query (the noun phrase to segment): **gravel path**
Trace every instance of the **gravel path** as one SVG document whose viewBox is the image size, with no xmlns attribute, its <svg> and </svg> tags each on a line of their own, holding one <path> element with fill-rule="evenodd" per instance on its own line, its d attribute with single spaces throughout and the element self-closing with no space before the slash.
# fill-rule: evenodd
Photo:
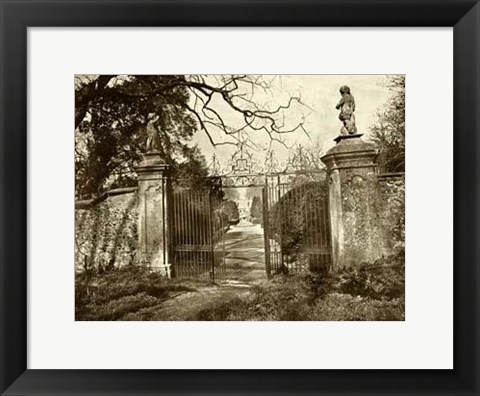
<svg viewBox="0 0 480 396">
<path fill-rule="evenodd" d="M 166 301 L 159 305 L 138 311 L 135 316 L 137 320 L 190 320 L 203 310 L 219 304 L 223 304 L 234 297 L 248 298 L 251 292 L 251 288 L 266 281 L 264 254 L 263 229 L 259 226 L 247 223 L 235 226 L 225 234 L 226 270 L 226 279 L 218 285 L 197 286 L 196 291 L 182 293 Z"/>
</svg>

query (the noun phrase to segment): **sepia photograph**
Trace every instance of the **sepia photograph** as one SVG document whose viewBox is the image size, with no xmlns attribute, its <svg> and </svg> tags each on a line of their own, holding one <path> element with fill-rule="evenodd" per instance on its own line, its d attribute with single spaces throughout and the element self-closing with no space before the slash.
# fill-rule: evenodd
<svg viewBox="0 0 480 396">
<path fill-rule="evenodd" d="M 74 76 L 75 112 L 75 321 L 405 321 L 405 75 L 78 75 Z"/>
<path fill-rule="evenodd" d="M 383 2 L 204 1 L 21 1 L 0 0 L 3 18 L 1 92 L 0 150 L 1 205 L 0 272 L 2 294 L 0 395 L 60 394 L 71 395 L 291 394 L 296 395 L 472 395 L 478 393 L 478 302 L 479 161 L 480 37 L 480 0 L 411 2 L 406 0 Z"/>
</svg>

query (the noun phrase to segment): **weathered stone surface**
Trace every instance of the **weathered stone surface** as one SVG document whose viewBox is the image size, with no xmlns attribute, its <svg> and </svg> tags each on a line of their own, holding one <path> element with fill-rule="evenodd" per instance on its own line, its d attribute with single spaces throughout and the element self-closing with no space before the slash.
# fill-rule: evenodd
<svg viewBox="0 0 480 396">
<path fill-rule="evenodd" d="M 349 87 L 345 85 L 339 88 L 341 96 L 340 102 L 336 105 L 336 109 L 340 109 L 339 119 L 342 121 L 343 125 L 340 131 L 341 135 L 352 135 L 357 133 L 357 129 L 355 123 L 355 100 L 353 96 Z"/>
<path fill-rule="evenodd" d="M 338 268 L 344 261 L 344 250 L 345 242 L 343 222 L 342 194 L 340 176 L 338 169 L 333 169 L 329 175 L 329 205 L 330 217 L 332 253 L 332 264 L 333 268 Z"/>
<path fill-rule="evenodd" d="M 120 267 L 135 263 L 138 244 L 137 227 L 137 194 L 135 190 L 129 189 L 119 189 L 105 194 L 104 200 L 96 200 L 88 203 L 84 201 L 78 205 L 75 211 L 75 270 L 80 271 L 87 269 L 99 268 Z"/>
<path fill-rule="evenodd" d="M 170 266 L 168 260 L 168 204 L 167 199 L 169 184 L 167 178 L 168 167 L 161 159 L 159 153 L 155 152 L 145 153 L 142 161 L 136 169 L 138 176 L 138 239 L 140 262 L 149 267 L 154 271 L 162 273 L 166 276 L 170 276 Z"/>
<path fill-rule="evenodd" d="M 403 173 L 398 173 L 394 174 L 383 174 L 377 176 L 377 194 L 376 209 L 378 230 L 377 237 L 381 239 L 383 250 L 383 254 L 387 256 L 405 248 L 405 177 Z"/>
<path fill-rule="evenodd" d="M 351 167 L 364 167 L 371 168 L 372 170 L 376 168 L 375 160 L 378 155 L 378 151 L 373 143 L 364 142 L 361 138 L 362 134 L 357 134 L 355 135 L 340 135 L 334 140 L 338 143 L 328 151 L 321 159 L 329 169 L 337 169 L 344 166 Z"/>
<path fill-rule="evenodd" d="M 341 134 L 337 136 L 337 137 L 333 139 L 336 143 L 338 143 L 343 140 L 348 140 L 352 142 L 355 142 L 351 139 L 359 138 L 363 136 L 363 134 L 360 134 L 356 133 L 358 134 L 343 135 Z"/>
<path fill-rule="evenodd" d="M 328 168 L 329 186 L 329 202 L 332 236 L 333 266 L 337 268 L 357 265 L 366 262 L 373 262 L 381 257 L 391 254 L 404 242 L 404 183 L 402 175 L 390 176 L 378 176 L 375 161 L 378 153 L 375 145 L 363 141 L 360 134 L 336 138 L 337 143 L 322 159 Z"/>
<path fill-rule="evenodd" d="M 376 182 L 374 172 L 368 173 L 363 170 L 366 168 L 352 168 L 340 170 L 341 175 L 342 223 L 344 238 L 343 259 L 337 262 L 342 266 L 347 266 L 357 265 L 366 262 L 373 262 L 382 255 L 382 247 L 377 238 L 375 238 L 376 225 L 375 220 L 376 216 L 375 199 Z"/>
</svg>

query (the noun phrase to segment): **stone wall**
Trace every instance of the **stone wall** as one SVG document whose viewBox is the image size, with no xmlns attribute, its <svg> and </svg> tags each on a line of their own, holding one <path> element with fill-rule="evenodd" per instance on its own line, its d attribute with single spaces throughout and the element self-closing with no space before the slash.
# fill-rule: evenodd
<svg viewBox="0 0 480 396">
<path fill-rule="evenodd" d="M 377 193 L 376 200 L 376 221 L 378 222 L 377 235 L 383 250 L 383 254 L 387 256 L 405 248 L 405 178 L 403 173 L 396 173 L 394 174 L 381 174 L 377 175 L 377 184 L 376 189 Z"/>
<path fill-rule="evenodd" d="M 349 248 L 344 261 L 344 266 L 357 265 L 363 263 L 370 263 L 393 254 L 404 248 L 405 232 L 405 183 L 403 174 L 390 174 L 363 176 L 358 174 L 354 171 L 342 173 L 341 192 L 343 223 L 344 244 Z"/>
<path fill-rule="evenodd" d="M 78 272 L 88 268 L 104 268 L 119 267 L 134 263 L 138 244 L 137 227 L 138 216 L 137 209 L 137 188 L 124 188 L 112 190 L 93 200 L 76 202 L 75 217 L 75 267 Z"/>
<path fill-rule="evenodd" d="M 376 234 L 379 233 L 376 202 L 376 181 L 375 174 L 371 172 L 365 172 L 364 169 L 353 168 L 351 169 L 345 169 L 340 173 L 342 217 L 344 252 L 343 258 L 341 266 L 348 266 L 357 265 L 363 262 L 368 262 L 382 255 L 382 248 L 381 241 Z"/>
<path fill-rule="evenodd" d="M 336 144 L 321 158 L 327 167 L 329 178 L 329 206 L 332 236 L 332 259 L 334 268 L 350 267 L 364 263 L 372 263 L 378 260 L 401 251 L 404 246 L 404 225 L 405 219 L 404 206 L 405 187 L 403 174 L 378 174 L 376 159 L 378 155 L 378 149 L 373 143 L 363 141 L 360 134 L 355 135 L 342 135 L 335 138 Z"/>
</svg>

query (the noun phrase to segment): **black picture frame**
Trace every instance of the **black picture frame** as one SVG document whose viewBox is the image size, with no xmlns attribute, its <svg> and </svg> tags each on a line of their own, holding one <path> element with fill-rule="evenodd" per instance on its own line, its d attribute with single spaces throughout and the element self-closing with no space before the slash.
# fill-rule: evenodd
<svg viewBox="0 0 480 396">
<path fill-rule="evenodd" d="M 405 395 L 479 395 L 479 248 L 479 144 L 480 4 L 471 0 L 428 0 L 413 1 L 341 0 L 333 1 L 295 0 L 223 1 L 201 0 L 168 1 L 122 0 L 100 1 L 0 0 L 1 24 L 1 112 L 0 157 L 1 196 L 0 207 L 1 307 L 1 377 L 0 390 L 2 395 L 25 395 L 162 394 L 166 395 L 195 394 L 243 394 L 247 395 L 274 394 L 366 395 L 380 394 Z M 423 26 L 427 27 L 448 26 L 454 28 L 454 370 L 146 370 L 27 370 L 27 135 L 27 28 L 36 26 L 266 26 L 372 26 Z M 421 131 L 431 134 L 434 148 L 435 131 Z"/>
</svg>

